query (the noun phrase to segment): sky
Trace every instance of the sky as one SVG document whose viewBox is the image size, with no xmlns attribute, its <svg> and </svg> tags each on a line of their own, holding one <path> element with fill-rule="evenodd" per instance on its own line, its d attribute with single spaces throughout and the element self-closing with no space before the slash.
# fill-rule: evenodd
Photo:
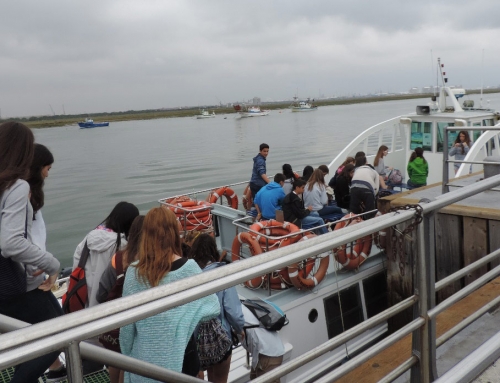
<svg viewBox="0 0 500 383">
<path fill-rule="evenodd" d="M 408 91 L 412 87 L 436 85 L 436 61 L 440 56 L 451 85 L 475 88 L 500 85 L 500 22 L 500 1 L 482 0 L 446 0 L 426 1 L 388 0 L 240 1 L 218 0 L 89 0 L 83 1 L 18 0 L 3 2 L 0 8 L 0 117 L 5 118 L 57 114 L 95 113 L 232 103 L 258 97 L 264 101 L 289 100 L 296 94 L 301 98 L 311 98 Z"/>
</svg>

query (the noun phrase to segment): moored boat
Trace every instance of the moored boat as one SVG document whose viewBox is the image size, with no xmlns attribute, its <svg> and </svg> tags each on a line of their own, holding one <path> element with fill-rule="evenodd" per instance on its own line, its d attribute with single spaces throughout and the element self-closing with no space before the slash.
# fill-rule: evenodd
<svg viewBox="0 0 500 383">
<path fill-rule="evenodd" d="M 318 106 L 311 103 L 311 101 L 309 98 L 305 101 L 298 101 L 298 97 L 294 96 L 294 102 L 291 104 L 290 109 L 294 112 L 302 112 L 313 111 L 318 109 Z"/>
<path fill-rule="evenodd" d="M 248 106 L 237 104 L 233 106 L 236 112 L 237 111 L 238 113 L 240 118 L 254 117 L 259 116 L 265 116 L 269 115 L 270 111 L 271 110 L 263 110 L 258 106 Z"/>
<path fill-rule="evenodd" d="M 202 109 L 199 115 L 196 115 L 196 119 L 200 119 L 213 118 L 216 116 L 215 113 L 215 112 L 210 113 L 210 112 L 204 109 Z"/>
<path fill-rule="evenodd" d="M 93 119 L 89 118 L 86 118 L 85 121 L 81 122 L 78 122 L 78 124 L 80 128 L 89 128 L 102 127 L 109 126 L 109 122 L 94 122 Z"/>
</svg>

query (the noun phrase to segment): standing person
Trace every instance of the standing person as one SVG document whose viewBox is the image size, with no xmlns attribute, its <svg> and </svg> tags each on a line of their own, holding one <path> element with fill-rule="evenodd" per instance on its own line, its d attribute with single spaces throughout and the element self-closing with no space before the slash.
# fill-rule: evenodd
<svg viewBox="0 0 500 383">
<path fill-rule="evenodd" d="M 220 310 L 219 319 L 230 340 L 232 338 L 231 327 L 236 334 L 240 334 L 244 337 L 243 327 L 245 323 L 241 307 L 242 306 L 235 286 L 222 290 L 216 293 L 220 306 Z M 189 257 L 193 259 L 204 272 L 226 265 L 226 263 L 219 262 L 220 256 L 214 238 L 208 234 L 201 234 L 193 243 Z M 232 347 L 230 347 L 223 359 L 218 363 L 207 368 L 208 381 L 214 383 L 223 383 L 227 382 L 230 366 L 232 351 Z"/>
<path fill-rule="evenodd" d="M 100 278 L 99 289 L 96 297 L 98 302 L 102 303 L 122 297 L 124 279 L 126 271 L 129 265 L 137 259 L 139 245 L 142 232 L 142 227 L 144 219 L 144 215 L 139 215 L 133 221 L 129 231 L 128 240 L 127 244 L 124 250 L 118 250 L 113 256 L 110 262 Z M 99 340 L 106 349 L 120 353 L 119 338 L 119 329 L 114 329 L 99 336 Z M 124 379 L 124 371 L 109 365 L 108 370 L 111 383 L 123 383 Z"/>
<path fill-rule="evenodd" d="M 427 184 L 427 179 L 429 170 L 428 168 L 428 164 L 423 155 L 423 147 L 417 147 L 411 155 L 407 166 L 407 170 L 410 178 L 407 183 L 411 188 L 416 188 L 428 185 Z"/>
<path fill-rule="evenodd" d="M 60 265 L 59 261 L 51 254 L 32 243 L 33 208 L 29 202 L 30 186 L 26 181 L 34 155 L 34 136 L 30 129 L 21 123 L 7 122 L 0 125 L 0 273 L 0 314 L 32 324 L 59 317 L 63 313 L 57 300 L 50 291 L 57 278 Z M 57 358 L 60 352 L 55 351 L 17 365 L 11 383 L 35 383 L 44 372 Z"/>
<path fill-rule="evenodd" d="M 281 205 L 285 195 L 284 191 L 282 187 L 285 180 L 285 175 L 278 173 L 274 176 L 274 180 L 260 190 L 255 197 L 254 202 L 257 212 L 257 220 L 263 219 L 268 220 L 276 218 L 276 210 L 281 210 Z"/>
<path fill-rule="evenodd" d="M 374 160 L 374 168 L 380 176 L 380 184 L 382 189 L 387 189 L 388 184 L 387 186 L 386 182 L 388 179 L 387 171 L 394 169 L 391 167 L 386 167 L 384 163 L 384 157 L 388 155 L 388 147 L 382 144 L 379 148 Z"/>
<path fill-rule="evenodd" d="M 302 173 L 302 177 L 301 177 L 304 181 L 308 182 L 309 179 L 314 171 L 314 169 L 312 166 L 308 165 L 306 166 L 305 166 Z"/>
<path fill-rule="evenodd" d="M 344 214 L 347 212 L 336 206 L 328 206 L 328 197 L 326 191 L 326 187 L 324 179 L 324 172 L 319 168 L 314 171 L 307 184 L 304 190 L 304 204 L 307 206 L 312 206 L 312 210 L 318 213 L 320 217 L 324 219 L 333 214 Z"/>
<path fill-rule="evenodd" d="M 269 145 L 265 143 L 262 143 L 259 148 L 259 154 L 253 158 L 253 164 L 252 175 L 250 181 L 250 189 L 252 194 L 252 198 L 254 199 L 258 191 L 264 186 L 270 182 L 270 181 L 266 173 L 266 159 L 269 153 Z"/>
<path fill-rule="evenodd" d="M 119 336 L 121 351 L 125 355 L 193 376 L 197 376 L 200 368 L 193 333 L 198 323 L 218 316 L 220 312 L 218 298 L 212 294 L 122 327 Z M 179 226 L 174 213 L 163 207 L 152 208 L 146 215 L 143 224 L 137 262 L 132 263 L 127 271 L 123 288 L 123 297 L 129 296 L 159 286 L 163 286 L 181 279 L 196 275 L 202 272 L 194 260 L 182 257 L 181 242 L 179 234 Z M 149 382 L 152 380 L 125 372 L 125 383 Z"/>
<path fill-rule="evenodd" d="M 281 365 L 283 361 L 283 356 L 285 353 L 285 349 L 277 331 L 268 330 L 262 327 L 250 328 L 245 330 L 246 335 L 245 339 L 240 338 L 242 345 L 249 353 L 252 357 L 250 379 L 252 380 L 268 372 Z M 259 321 L 248 308 L 242 305 L 242 309 L 245 321 L 245 326 L 252 326 L 259 325 Z M 281 379 L 276 379 L 270 383 L 279 383 Z"/>
<path fill-rule="evenodd" d="M 290 222 L 304 229 L 309 229 L 324 225 L 324 222 L 317 212 L 313 212 L 313 207 L 309 205 L 306 209 L 303 201 L 299 196 L 303 194 L 306 183 L 303 179 L 296 179 L 293 184 L 293 191 L 286 196 L 283 201 L 283 209 L 285 221 Z M 314 230 L 319 234 L 326 234 L 328 231 L 325 226 Z"/>
<path fill-rule="evenodd" d="M 459 133 L 452 147 L 449 152 L 449 156 L 454 156 L 456 160 L 463 161 L 470 149 L 473 144 L 471 140 L 467 131 L 463 130 L 458 132 Z M 454 163 L 455 174 L 457 173 L 462 163 Z M 472 169 L 472 164 L 471 166 L 470 172 Z"/>
<path fill-rule="evenodd" d="M 298 178 L 298 176 L 294 173 L 290 164 L 285 164 L 282 166 L 283 174 L 285 177 L 283 188 L 285 195 L 288 195 L 293 189 L 293 183 L 296 178 Z"/>
<path fill-rule="evenodd" d="M 335 199 L 338 206 L 345 209 L 349 209 L 350 205 L 350 193 L 351 181 L 354 174 L 355 166 L 352 164 L 348 164 L 343 167 L 342 172 L 337 179 L 335 185 L 334 189 Z"/>
<path fill-rule="evenodd" d="M 356 167 L 351 182 L 351 188 L 350 209 L 352 213 L 359 214 L 376 209 L 375 199 L 380 187 L 380 178 L 379 174 L 371 165 L 367 164 L 366 157 L 358 157 L 356 160 Z M 376 212 L 364 215 L 363 219 L 369 219 L 375 216 Z"/>
</svg>

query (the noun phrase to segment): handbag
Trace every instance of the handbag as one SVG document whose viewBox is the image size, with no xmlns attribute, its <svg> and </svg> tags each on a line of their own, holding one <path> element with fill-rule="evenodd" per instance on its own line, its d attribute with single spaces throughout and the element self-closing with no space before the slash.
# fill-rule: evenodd
<svg viewBox="0 0 500 383">
<path fill-rule="evenodd" d="M 89 249 L 87 245 L 87 241 L 86 240 L 82 251 L 78 266 L 72 272 L 69 279 L 69 285 L 66 294 L 63 295 L 62 300 L 62 306 L 63 310 L 66 314 L 84 309 L 88 299 L 88 290 L 85 272 L 85 266 L 90 253 Z"/>
<path fill-rule="evenodd" d="M 8 300 L 25 293 L 27 288 L 26 271 L 26 267 L 21 263 L 14 261 L 10 258 L 5 258 L 1 253 L 1 248 L 0 251 L 0 300 Z M 28 210 L 28 206 L 26 206 L 26 216 L 24 238 L 27 238 Z"/>
<path fill-rule="evenodd" d="M 223 360 L 226 355 L 231 349 L 232 341 L 224 328 L 219 318 L 216 318 L 200 323 L 197 330 L 197 344 L 201 370 L 206 370 L 208 367 L 216 364 Z"/>
</svg>

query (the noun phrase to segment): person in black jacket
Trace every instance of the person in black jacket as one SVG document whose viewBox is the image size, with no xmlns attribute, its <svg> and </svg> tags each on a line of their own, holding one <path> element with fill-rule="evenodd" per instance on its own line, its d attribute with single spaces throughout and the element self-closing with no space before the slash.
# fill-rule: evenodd
<svg viewBox="0 0 500 383">
<path fill-rule="evenodd" d="M 335 199 L 338 207 L 349 209 L 350 201 L 350 190 L 351 180 L 354 173 L 354 168 L 355 168 L 353 164 L 346 164 L 342 172 L 338 177 L 334 189 Z"/>
<path fill-rule="evenodd" d="M 287 195 L 285 197 L 283 201 L 282 206 L 285 221 L 290 222 L 304 229 L 308 229 L 324 225 L 325 223 L 318 213 L 312 211 L 312 205 L 305 209 L 303 200 L 299 197 L 304 191 L 306 183 L 303 179 L 296 179 L 293 184 L 293 191 Z M 323 226 L 314 230 L 318 234 L 324 234 L 328 232 L 327 228 Z"/>
</svg>

